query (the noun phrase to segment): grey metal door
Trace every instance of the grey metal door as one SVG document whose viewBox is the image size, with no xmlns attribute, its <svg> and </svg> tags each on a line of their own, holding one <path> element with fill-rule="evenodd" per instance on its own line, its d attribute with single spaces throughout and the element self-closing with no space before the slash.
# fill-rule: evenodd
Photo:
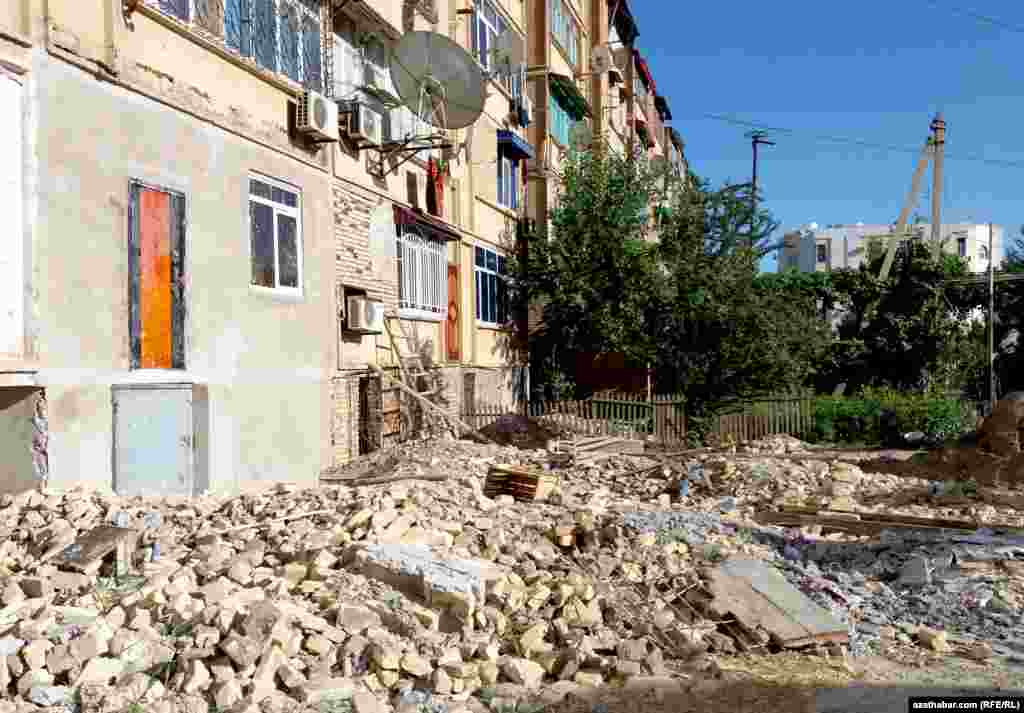
<svg viewBox="0 0 1024 713">
<path fill-rule="evenodd" d="M 146 385 L 142 386 L 114 386 L 113 391 L 114 429 L 114 489 L 119 495 L 134 496 L 193 496 L 193 426 L 191 385 Z"/>
</svg>

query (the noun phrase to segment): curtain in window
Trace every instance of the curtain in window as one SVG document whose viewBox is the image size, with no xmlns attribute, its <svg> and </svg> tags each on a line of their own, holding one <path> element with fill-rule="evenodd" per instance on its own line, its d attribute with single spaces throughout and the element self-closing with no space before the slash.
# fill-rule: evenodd
<svg viewBox="0 0 1024 713">
<path fill-rule="evenodd" d="M 225 22 L 225 41 L 227 46 L 237 51 L 243 56 L 252 57 L 251 24 L 251 0 L 225 0 L 224 6 Z"/>
<path fill-rule="evenodd" d="M 276 55 L 277 39 L 277 20 L 274 0 L 253 0 L 253 38 L 255 58 L 258 64 L 265 68 L 273 71 L 277 71 L 277 59 Z"/>
<path fill-rule="evenodd" d="M 304 86 L 315 91 L 323 92 L 323 84 L 321 30 L 320 23 L 317 18 L 306 17 L 303 24 L 302 46 L 303 58 L 303 82 Z"/>
<path fill-rule="evenodd" d="M 159 9 L 163 12 L 171 15 L 185 22 L 189 21 L 189 0 L 159 0 L 158 5 Z"/>
<path fill-rule="evenodd" d="M 195 15 L 196 13 L 195 21 L 198 26 L 207 32 L 217 37 L 222 37 L 224 32 L 225 23 L 224 14 L 224 0 L 194 0 Z"/>
<path fill-rule="evenodd" d="M 279 22 L 280 32 L 280 48 L 281 72 L 294 81 L 299 81 L 299 21 L 297 8 L 289 3 L 281 2 L 281 9 Z"/>
</svg>

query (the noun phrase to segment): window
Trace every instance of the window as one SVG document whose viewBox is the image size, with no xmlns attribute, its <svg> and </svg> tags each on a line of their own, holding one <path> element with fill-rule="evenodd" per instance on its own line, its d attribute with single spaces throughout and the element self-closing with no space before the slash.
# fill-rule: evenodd
<svg viewBox="0 0 1024 713">
<path fill-rule="evenodd" d="M 0 209 L 5 219 L 5 237 L 0 242 L 0 306 L 0 354 L 22 354 L 24 349 L 25 325 L 24 295 L 25 281 L 22 234 L 24 224 L 23 191 L 23 88 L 21 82 L 0 70 Z"/>
<path fill-rule="evenodd" d="M 568 58 L 570 65 L 576 67 L 578 63 L 578 39 L 579 31 L 571 10 L 562 0 L 551 0 L 552 16 L 551 20 L 552 34 Z"/>
<path fill-rule="evenodd" d="M 503 154 L 499 149 L 497 165 L 498 176 L 497 187 L 497 201 L 500 206 L 513 210 L 518 209 L 518 198 L 519 168 L 517 159 L 513 159 Z"/>
<path fill-rule="evenodd" d="M 301 286 L 301 271 L 302 267 L 299 210 L 299 192 L 262 177 L 251 177 L 250 182 L 250 209 L 251 285 L 285 291 L 298 291 Z"/>
<path fill-rule="evenodd" d="M 957 239 L 957 246 L 958 256 L 962 258 L 967 257 L 967 239 L 962 237 Z"/>
<path fill-rule="evenodd" d="M 185 196 L 132 181 L 129 186 L 129 328 L 132 369 L 185 369 L 185 237 Z"/>
<path fill-rule="evenodd" d="M 162 12 L 222 38 L 226 46 L 244 57 L 255 60 L 264 69 L 281 74 L 306 87 L 318 91 L 323 91 L 323 69 L 321 59 L 321 19 L 320 0 L 147 0 Z"/>
<path fill-rule="evenodd" d="M 512 31 L 492 0 L 476 0 L 473 9 L 473 16 L 471 33 L 472 37 L 473 53 L 484 69 L 496 72 L 496 78 L 514 97 L 520 94 L 521 80 L 519 67 L 493 67 L 494 60 L 493 53 L 500 35 Z"/>
<path fill-rule="evenodd" d="M 475 261 L 474 270 L 476 289 L 476 316 L 478 321 L 484 324 L 494 326 L 504 325 L 508 320 L 507 291 L 505 257 L 498 254 L 493 250 L 477 246 L 475 250 Z"/>
<path fill-rule="evenodd" d="M 549 113 L 551 118 L 549 129 L 550 134 L 561 146 L 566 147 L 569 145 L 569 135 L 573 120 L 568 113 L 558 102 L 553 95 L 549 95 Z"/>
<path fill-rule="evenodd" d="M 827 263 L 827 246 L 823 244 L 816 245 L 817 254 L 816 255 L 817 263 Z"/>
<path fill-rule="evenodd" d="M 447 312 L 447 256 L 444 242 L 436 238 L 426 236 L 413 225 L 398 225 L 397 230 L 399 289 L 399 306 L 407 316 L 419 317 L 437 321 L 442 320 Z"/>
</svg>

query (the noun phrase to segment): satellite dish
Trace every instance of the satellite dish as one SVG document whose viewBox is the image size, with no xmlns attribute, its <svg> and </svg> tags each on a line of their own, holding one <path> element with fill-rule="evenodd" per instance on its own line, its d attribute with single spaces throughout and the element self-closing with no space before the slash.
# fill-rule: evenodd
<svg viewBox="0 0 1024 713">
<path fill-rule="evenodd" d="M 417 31 L 404 34 L 391 53 L 390 70 L 392 82 L 402 101 L 417 117 L 437 128 L 458 129 L 472 125 L 482 113 L 485 101 L 485 82 L 479 66 L 473 57 L 447 37 L 433 32 Z"/>
<path fill-rule="evenodd" d="M 592 139 L 593 133 L 588 123 L 584 121 L 578 121 L 570 128 L 569 137 L 570 143 L 575 149 L 584 148 L 590 145 Z"/>
</svg>

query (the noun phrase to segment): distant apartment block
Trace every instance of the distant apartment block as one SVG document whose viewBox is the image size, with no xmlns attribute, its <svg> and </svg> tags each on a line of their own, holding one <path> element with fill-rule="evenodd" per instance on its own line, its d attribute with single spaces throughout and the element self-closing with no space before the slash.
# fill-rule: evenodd
<svg viewBox="0 0 1024 713">
<path fill-rule="evenodd" d="M 880 239 L 889 235 L 895 226 L 886 224 L 866 225 L 862 223 L 821 227 L 814 222 L 785 234 L 779 270 L 797 268 L 803 272 L 858 268 L 868 257 L 869 244 L 874 237 Z M 971 271 L 976 272 L 986 271 L 989 266 L 989 226 L 985 224 L 943 224 L 940 232 L 944 252 L 958 255 L 967 260 Z M 993 253 L 997 269 L 1004 258 L 1004 229 L 1000 226 L 993 226 Z M 908 239 L 930 241 L 931 227 L 928 223 L 909 226 Z"/>
</svg>

